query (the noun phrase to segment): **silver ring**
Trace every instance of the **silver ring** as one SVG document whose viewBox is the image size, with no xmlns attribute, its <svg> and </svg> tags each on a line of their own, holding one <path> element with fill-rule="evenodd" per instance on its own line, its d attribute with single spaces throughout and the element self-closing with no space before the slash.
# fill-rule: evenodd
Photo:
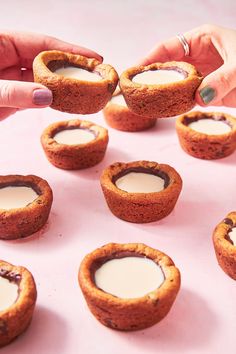
<svg viewBox="0 0 236 354">
<path fill-rule="evenodd" d="M 179 34 L 176 36 L 178 40 L 179 40 L 182 45 L 184 50 L 185 56 L 189 56 L 190 54 L 190 50 L 189 45 L 185 37 L 183 36 L 185 35 Z"/>
</svg>

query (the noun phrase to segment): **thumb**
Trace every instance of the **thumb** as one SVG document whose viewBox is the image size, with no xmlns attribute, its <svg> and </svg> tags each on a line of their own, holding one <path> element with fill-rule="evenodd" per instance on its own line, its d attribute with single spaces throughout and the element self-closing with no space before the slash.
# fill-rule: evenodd
<svg viewBox="0 0 236 354">
<path fill-rule="evenodd" d="M 222 101 L 227 94 L 231 91 L 236 88 L 236 66 L 228 63 L 221 66 L 221 67 L 204 78 L 196 93 L 196 101 L 199 105 L 204 106 L 209 104 L 213 105 L 217 103 Z"/>
<path fill-rule="evenodd" d="M 24 108 L 29 108 L 46 107 L 52 103 L 52 92 L 48 89 L 42 85 L 35 83 L 23 82 L 19 81 L 7 80 L 0 80 L 0 107 L 11 107 L 23 109 Z"/>
</svg>

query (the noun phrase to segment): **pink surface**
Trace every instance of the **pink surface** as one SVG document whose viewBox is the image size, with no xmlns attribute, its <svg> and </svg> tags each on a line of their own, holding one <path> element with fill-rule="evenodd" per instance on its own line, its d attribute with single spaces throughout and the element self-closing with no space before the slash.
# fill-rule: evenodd
<svg viewBox="0 0 236 354">
<path fill-rule="evenodd" d="M 26 266 L 34 275 L 38 291 L 37 305 L 31 326 L 28 331 L 2 351 L 7 354 L 23 353 L 28 354 L 80 353 L 87 354 L 111 353 L 116 354 L 179 353 L 234 354 L 235 350 L 236 313 L 235 306 L 236 291 L 235 282 L 223 273 L 216 261 L 211 238 L 214 227 L 229 212 L 235 210 L 236 153 L 219 161 L 202 161 L 186 155 L 179 146 L 174 126 L 174 119 L 160 120 L 155 128 L 147 132 L 135 133 L 124 133 L 109 129 L 110 142 L 104 161 L 93 168 L 82 171 L 70 172 L 57 169 L 48 163 L 41 148 L 39 139 L 43 129 L 53 122 L 76 117 L 49 109 L 23 111 L 2 122 L 0 132 L 0 158 L 1 174 L 36 174 L 46 179 L 54 191 L 54 201 L 49 221 L 45 228 L 32 237 L 19 241 L 1 242 L 1 258 L 11 263 Z M 179 1 L 164 3 L 160 1 L 121 1 L 114 4 L 110 1 L 70 1 L 71 14 L 65 15 L 66 1 L 42 1 L 35 3 L 24 0 L 16 11 L 17 1 L 1 3 L 1 24 L 3 28 L 37 31 L 43 32 L 93 48 L 104 55 L 106 62 L 114 65 L 119 71 L 134 64 L 157 41 L 187 30 L 204 22 L 210 22 L 235 27 L 235 2 L 208 1 Z M 143 242 L 164 252 L 172 257 L 182 274 L 182 288 L 171 311 L 161 323 L 144 331 L 125 333 L 113 331 L 101 325 L 89 312 L 77 283 L 77 273 L 80 262 L 87 253 L 108 242 Z M 103 168 L 115 161 L 130 161 L 142 159 L 151 160 L 172 165 L 183 178 L 183 190 L 174 211 L 166 218 L 158 222 L 142 225 L 131 224 L 115 218 L 107 208 L 100 188 L 99 177 Z M 106 127 L 102 113 L 84 117 Z M 236 109 L 220 109 L 236 115 Z"/>
</svg>

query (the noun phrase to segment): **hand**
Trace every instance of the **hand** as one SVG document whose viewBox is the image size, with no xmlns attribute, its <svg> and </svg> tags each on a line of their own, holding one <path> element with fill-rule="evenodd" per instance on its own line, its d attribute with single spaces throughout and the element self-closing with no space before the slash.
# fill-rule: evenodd
<svg viewBox="0 0 236 354">
<path fill-rule="evenodd" d="M 96 53 L 86 48 L 64 42 L 52 37 L 37 34 L 20 32 L 5 32 L 0 34 L 0 87 L 0 120 L 14 113 L 20 109 L 45 107 L 51 104 L 52 100 L 52 95 L 51 91 L 42 85 L 37 83 L 33 83 L 32 63 L 36 55 L 40 52 L 46 50 L 59 50 L 95 58 L 102 62 L 102 57 Z"/>
<path fill-rule="evenodd" d="M 204 78 L 196 93 L 196 101 L 199 105 L 204 106 L 209 104 L 214 105 L 220 105 L 236 107 L 236 31 L 213 25 L 203 25 L 184 34 L 190 48 L 190 56 L 184 56 L 184 50 L 179 40 L 175 37 L 157 45 L 139 64 L 146 65 L 156 62 L 177 61 L 185 61 L 194 65 L 204 77 Z"/>
</svg>

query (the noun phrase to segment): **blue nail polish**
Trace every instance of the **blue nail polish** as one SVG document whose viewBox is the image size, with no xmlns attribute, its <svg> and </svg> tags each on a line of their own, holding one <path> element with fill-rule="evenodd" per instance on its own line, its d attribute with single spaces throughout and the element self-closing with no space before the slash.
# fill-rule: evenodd
<svg viewBox="0 0 236 354">
<path fill-rule="evenodd" d="M 209 86 L 205 86 L 207 87 L 202 88 L 199 93 L 205 105 L 206 104 L 207 104 L 213 100 L 216 95 L 216 91 L 212 88 Z"/>
<path fill-rule="evenodd" d="M 35 89 L 33 93 L 33 97 L 32 99 L 34 104 L 39 106 L 42 105 L 42 106 L 51 104 L 52 102 L 53 97 L 52 96 L 52 92 L 48 89 Z"/>
</svg>

